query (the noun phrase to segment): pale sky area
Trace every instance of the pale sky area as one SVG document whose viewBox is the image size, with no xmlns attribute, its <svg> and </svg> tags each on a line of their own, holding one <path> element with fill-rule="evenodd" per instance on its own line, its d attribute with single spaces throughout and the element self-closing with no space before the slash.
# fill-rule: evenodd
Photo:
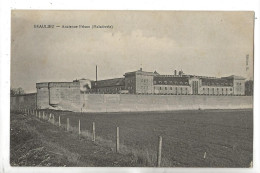
<svg viewBox="0 0 260 173">
<path fill-rule="evenodd" d="M 11 54 L 11 87 L 21 87 L 27 92 L 36 92 L 36 82 L 54 82 L 71 81 L 75 79 L 85 78 L 95 80 L 95 66 L 98 65 L 98 79 L 102 79 L 122 77 L 125 72 L 136 71 L 142 66 L 144 71 L 156 71 L 162 74 L 173 74 L 175 69 L 180 70 L 182 69 L 185 74 L 189 74 L 219 77 L 233 75 L 241 76 L 253 79 L 253 44 L 254 12 L 189 12 L 167 11 L 12 11 Z M 53 25 L 57 26 L 68 25 L 112 25 L 114 29 L 71 29 L 54 27 L 53 29 L 41 28 L 33 28 L 38 24 Z M 246 65 L 246 55 L 249 55 L 248 65 Z M 250 67 L 247 71 L 245 67 Z"/>
</svg>

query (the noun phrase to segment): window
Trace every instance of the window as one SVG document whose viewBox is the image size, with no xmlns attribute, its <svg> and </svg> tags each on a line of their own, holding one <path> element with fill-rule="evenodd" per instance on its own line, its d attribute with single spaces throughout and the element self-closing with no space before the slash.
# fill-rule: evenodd
<svg viewBox="0 0 260 173">
<path fill-rule="evenodd" d="M 167 90 L 167 87 L 165 87 L 165 90 Z"/>
<path fill-rule="evenodd" d="M 232 88 L 230 88 L 230 91 L 232 91 Z"/>
<path fill-rule="evenodd" d="M 161 91 L 161 86 L 160 89 Z"/>
<path fill-rule="evenodd" d="M 172 87 L 170 87 L 170 90 L 172 90 Z"/>
</svg>

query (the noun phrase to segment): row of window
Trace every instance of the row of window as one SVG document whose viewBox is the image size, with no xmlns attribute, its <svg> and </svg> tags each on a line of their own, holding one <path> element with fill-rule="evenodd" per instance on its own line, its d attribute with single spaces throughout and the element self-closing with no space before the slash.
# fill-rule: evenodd
<svg viewBox="0 0 260 173">
<path fill-rule="evenodd" d="M 229 88 L 203 88 L 203 94 L 213 94 L 222 95 L 230 93 L 228 91 L 232 92 L 233 89 L 231 88 L 227 89 Z"/>
<path fill-rule="evenodd" d="M 202 82 L 202 85 L 213 86 L 232 86 L 232 83 L 219 83 L 209 82 L 205 83 L 207 82 Z"/>
<path fill-rule="evenodd" d="M 124 87 L 117 87 L 115 88 L 104 88 L 96 90 L 99 92 L 110 92 L 117 91 L 124 90 Z"/>
<path fill-rule="evenodd" d="M 172 89 L 178 90 L 179 87 L 154 87 L 154 89 L 165 90 L 174 90 Z M 185 89 L 186 91 L 189 89 L 185 88 L 179 88 L 181 89 L 179 90 L 184 90 Z"/>
<path fill-rule="evenodd" d="M 224 91 L 224 90 L 228 91 L 228 88 L 224 88 L 226 89 L 222 88 L 221 89 L 219 88 L 211 88 L 212 91 L 216 90 L 217 91 L 221 91 L 219 90 Z M 209 92 L 210 88 L 203 88 L 203 91 L 208 90 Z M 232 91 L 232 88 L 230 88 L 230 91 Z"/>
<path fill-rule="evenodd" d="M 140 86 L 141 89 L 148 89 L 148 86 Z"/>
<path fill-rule="evenodd" d="M 186 85 L 189 83 L 187 82 L 179 81 L 181 82 L 173 81 L 157 81 L 159 82 L 155 81 L 154 80 L 154 84 L 158 84 L 156 83 L 161 84 L 176 84 L 177 86 L 177 84 L 181 85 L 185 84 Z"/>
<path fill-rule="evenodd" d="M 148 82 L 150 80 L 146 79 L 141 79 L 141 82 Z"/>
</svg>

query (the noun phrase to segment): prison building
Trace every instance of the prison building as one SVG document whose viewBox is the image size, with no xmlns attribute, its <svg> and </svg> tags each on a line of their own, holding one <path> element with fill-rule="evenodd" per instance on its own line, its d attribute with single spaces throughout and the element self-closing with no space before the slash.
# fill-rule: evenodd
<svg viewBox="0 0 260 173">
<path fill-rule="evenodd" d="M 123 78 L 118 78 L 103 80 L 95 81 L 91 81 L 91 87 L 90 93 L 116 94 L 118 93 L 139 94 L 150 94 L 173 95 L 245 95 L 245 78 L 238 76 L 231 76 L 218 78 L 214 77 L 201 76 L 191 75 L 184 74 L 182 70 L 177 73 L 176 69 L 173 75 L 161 75 L 157 72 L 151 72 L 143 71 L 141 67 L 139 70 L 125 73 Z"/>
<path fill-rule="evenodd" d="M 90 91 L 88 92 L 93 93 L 108 94 L 112 94 L 121 93 L 125 92 L 125 79 L 123 78 L 115 78 L 113 79 L 102 80 L 96 81 L 91 81 L 91 85 L 92 87 Z"/>
<path fill-rule="evenodd" d="M 189 77 L 179 77 L 173 76 L 157 75 L 159 76 L 155 76 L 153 81 L 154 87 L 154 94 L 162 94 L 179 95 L 186 95 L 191 94 L 191 90 L 189 82 Z"/>
<path fill-rule="evenodd" d="M 154 76 L 159 75 L 156 71 L 154 72 L 146 72 L 142 70 L 142 68 L 139 70 L 131 72 L 128 72 L 124 74 L 125 80 L 125 89 L 131 94 L 152 94 L 154 93 L 153 84 Z"/>
<path fill-rule="evenodd" d="M 75 80 L 72 82 L 54 82 L 38 83 L 36 84 L 37 92 L 37 101 L 42 102 L 47 105 L 55 106 L 62 100 L 70 101 L 77 103 L 81 93 L 110 94 L 144 94 L 167 95 L 209 95 L 218 96 L 241 95 L 245 95 L 245 78 L 233 75 L 232 76 L 217 78 L 213 77 L 190 75 L 184 74 L 183 71 L 174 71 L 174 74 L 170 75 L 160 75 L 157 71 L 151 72 L 143 71 L 141 67 L 139 70 L 125 73 L 123 77 L 103 80 L 95 80 L 97 81 L 86 79 Z"/>
</svg>

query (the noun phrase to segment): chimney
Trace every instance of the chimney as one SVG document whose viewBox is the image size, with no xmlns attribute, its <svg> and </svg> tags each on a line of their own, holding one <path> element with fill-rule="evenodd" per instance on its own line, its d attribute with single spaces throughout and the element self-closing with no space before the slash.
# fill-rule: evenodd
<svg viewBox="0 0 260 173">
<path fill-rule="evenodd" d="M 177 70 L 174 70 L 174 76 L 177 76 Z"/>
<path fill-rule="evenodd" d="M 96 94 L 98 90 L 97 87 L 97 64 L 96 67 L 96 77 L 95 88 L 96 88 L 95 90 Z"/>
<path fill-rule="evenodd" d="M 97 81 L 97 64 L 96 66 L 96 83 Z"/>
<path fill-rule="evenodd" d="M 183 70 L 179 71 L 179 76 L 182 77 L 183 72 L 181 71 Z"/>
</svg>

